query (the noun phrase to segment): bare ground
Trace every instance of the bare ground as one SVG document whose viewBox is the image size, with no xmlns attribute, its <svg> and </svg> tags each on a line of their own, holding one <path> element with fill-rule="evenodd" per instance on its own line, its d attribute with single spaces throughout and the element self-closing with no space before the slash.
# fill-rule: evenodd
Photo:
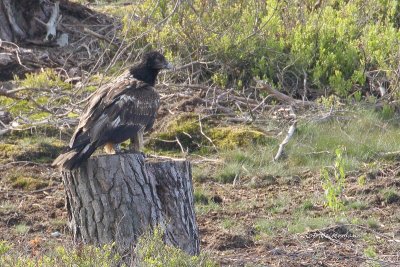
<svg viewBox="0 0 400 267">
<path fill-rule="evenodd" d="M 380 193 L 383 188 L 393 187 L 400 190 L 400 164 L 394 163 L 386 166 L 373 177 L 369 174 L 369 179 L 364 187 L 360 187 L 355 176 L 348 176 L 346 194 L 348 200 L 356 199 L 367 204 L 362 208 L 350 208 L 335 216 L 317 202 L 303 212 L 299 211 L 304 201 L 312 196 L 323 194 L 319 178 L 307 173 L 302 177 L 287 178 L 277 177 L 273 184 L 256 186 L 244 183 L 236 186 L 211 182 L 196 184 L 196 188 L 202 188 L 215 202 L 207 204 L 198 204 L 198 222 L 200 230 L 202 250 L 208 252 L 223 266 L 400 266 L 400 200 L 395 198 L 388 202 Z M 0 193 L 0 239 L 9 241 L 20 254 L 38 256 L 58 245 L 67 246 L 72 245 L 72 239 L 67 227 L 67 216 L 64 204 L 64 194 L 62 182 L 58 172 L 46 166 L 23 162 L 14 162 L 1 166 Z M 31 174 L 38 179 L 48 182 L 46 187 L 33 190 L 12 187 L 7 177 L 17 170 Z M 302 231 L 290 230 L 290 225 L 309 217 L 316 218 L 325 218 L 327 224 L 323 227 L 308 226 Z M 271 230 L 266 232 L 259 222 L 268 222 Z M 285 199 L 281 204 L 275 204 L 277 199 Z M 57 236 L 56 231 L 62 234 Z"/>
</svg>

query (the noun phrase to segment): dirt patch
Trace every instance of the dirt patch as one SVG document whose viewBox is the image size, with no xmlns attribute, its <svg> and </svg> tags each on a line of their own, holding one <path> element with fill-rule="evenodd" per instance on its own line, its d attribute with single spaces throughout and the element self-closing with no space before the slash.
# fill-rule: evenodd
<svg viewBox="0 0 400 267">
<path fill-rule="evenodd" d="M 224 233 L 219 233 L 210 237 L 209 240 L 210 244 L 206 247 L 210 249 L 215 249 L 219 251 L 223 251 L 232 249 L 245 248 L 251 247 L 254 246 L 254 242 L 251 237 L 240 235 L 235 235 Z"/>
<path fill-rule="evenodd" d="M 296 183 L 288 185 L 287 180 L 277 176 L 275 183 L 255 188 L 244 184 L 233 185 L 208 182 L 198 183 L 209 196 L 216 196 L 224 201 L 217 203 L 213 201 L 199 202 L 197 207 L 198 213 L 197 218 L 200 231 L 201 247 L 203 251 L 207 251 L 223 266 L 364 266 L 378 262 L 385 264 L 393 263 L 395 267 L 398 262 L 397 256 L 400 246 L 396 241 L 400 238 L 399 223 L 400 206 L 395 202 L 391 203 L 382 201 L 367 202 L 380 191 L 383 184 L 399 190 L 400 177 L 389 175 L 394 172 L 386 172 L 387 175 L 368 183 L 369 191 L 358 192 L 350 196 L 361 202 L 366 202 L 367 208 L 361 209 L 348 206 L 343 213 L 335 215 L 329 212 L 318 199 L 314 200 L 312 208 L 304 208 L 304 201 L 314 195 L 323 196 L 323 191 L 317 178 L 308 174 L 299 178 Z M 51 186 L 40 190 L 25 190 L 14 188 L 2 177 L 0 181 L 0 239 L 10 241 L 17 250 L 27 255 L 39 256 L 57 246 L 72 246 L 73 242 L 67 226 L 67 216 L 64 204 L 64 192 L 59 173 L 45 165 L 16 164 L 3 166 L 2 170 L 5 174 L 17 170 L 28 173 L 34 170 L 44 180 L 51 182 Z M 349 178 L 348 190 L 357 187 L 357 179 Z M 51 235 L 57 231 L 61 235 Z M 392 164 L 393 169 L 398 167 Z"/>
</svg>

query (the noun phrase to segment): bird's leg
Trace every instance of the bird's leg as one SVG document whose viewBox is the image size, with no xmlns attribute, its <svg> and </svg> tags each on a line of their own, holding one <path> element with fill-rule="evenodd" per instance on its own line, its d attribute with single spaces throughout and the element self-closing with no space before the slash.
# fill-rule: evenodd
<svg viewBox="0 0 400 267">
<path fill-rule="evenodd" d="M 104 149 L 107 154 L 115 154 L 114 145 L 115 144 L 108 142 L 110 143 L 106 143 L 104 146 Z"/>
<path fill-rule="evenodd" d="M 111 142 L 104 144 L 104 149 L 107 154 L 120 154 L 122 151 L 119 143 L 109 143 Z"/>
<path fill-rule="evenodd" d="M 139 130 L 134 136 L 130 138 L 130 150 L 137 153 L 143 153 L 141 152 L 144 146 L 143 143 L 143 130 Z"/>
</svg>

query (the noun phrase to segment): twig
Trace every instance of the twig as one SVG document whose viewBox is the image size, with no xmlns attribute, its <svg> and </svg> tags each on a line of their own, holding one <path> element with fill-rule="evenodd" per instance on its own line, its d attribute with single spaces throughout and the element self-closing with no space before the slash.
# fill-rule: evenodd
<svg viewBox="0 0 400 267">
<path fill-rule="evenodd" d="M 52 191 L 58 188 L 58 186 L 54 186 L 52 187 L 48 187 L 32 191 L 30 191 L 31 194 L 40 193 L 46 191 Z"/>
<path fill-rule="evenodd" d="M 193 67 L 195 65 L 206 65 L 214 63 L 216 63 L 212 61 L 210 62 L 192 61 L 194 62 L 191 62 L 181 66 L 175 68 L 174 71 L 177 71 L 191 67 Z"/>
<path fill-rule="evenodd" d="M 393 239 L 393 237 L 383 234 L 380 233 L 368 227 L 362 226 L 363 225 L 349 224 L 342 224 L 345 226 L 350 226 L 365 230 L 369 231 L 378 236 L 388 239 L 388 241 L 397 242 L 395 243 L 400 243 L 400 240 L 396 239 Z"/>
<path fill-rule="evenodd" d="M 115 46 L 119 47 L 121 45 L 112 41 L 114 40 L 111 40 L 105 36 L 93 31 L 86 27 L 84 27 L 83 30 L 83 32 L 87 33 L 97 38 L 105 41 Z"/>
<path fill-rule="evenodd" d="M 218 151 L 218 150 L 211 138 L 208 137 L 203 131 L 201 120 L 201 116 L 199 114 L 199 125 L 201 134 L 211 143 L 216 151 L 217 153 Z"/>
<path fill-rule="evenodd" d="M 187 151 L 186 153 L 183 147 L 178 138 L 179 137 L 176 137 L 176 141 L 177 143 L 180 147 L 182 154 L 185 154 L 183 155 L 187 154 Z"/>
<path fill-rule="evenodd" d="M 307 81 L 308 75 L 307 77 L 307 72 L 303 69 L 304 78 L 303 81 L 303 93 L 302 100 L 305 101 L 306 101 L 308 91 L 307 88 Z"/>
<path fill-rule="evenodd" d="M 166 156 L 157 155 L 153 154 L 148 155 L 149 158 L 157 158 L 161 159 L 176 160 L 187 160 L 184 158 L 177 158 Z"/>
<path fill-rule="evenodd" d="M 240 176 L 239 171 L 237 174 L 236 172 L 232 185 L 235 186 L 239 183 L 240 179 Z"/>
<path fill-rule="evenodd" d="M 269 84 L 264 81 L 254 79 L 257 83 L 261 85 L 261 87 L 257 87 L 257 89 L 265 91 L 272 95 L 279 100 L 286 103 L 293 105 L 300 105 L 304 106 L 313 107 L 317 105 L 313 102 L 309 101 L 304 101 L 295 99 L 284 94 L 275 89 Z"/>
<path fill-rule="evenodd" d="M 280 143 L 279 148 L 277 153 L 275 157 L 274 156 L 274 161 L 277 161 L 281 156 L 283 152 L 284 147 L 289 141 L 293 135 L 295 131 L 297 123 L 297 121 L 294 121 L 292 125 L 291 125 L 285 138 L 281 144 Z"/>
<path fill-rule="evenodd" d="M 202 163 L 205 162 L 222 163 L 223 163 L 223 160 L 219 159 L 215 159 L 207 158 L 203 156 L 199 155 L 196 155 L 202 159 L 200 160 L 195 160 L 193 159 L 190 161 L 196 164 Z"/>
</svg>

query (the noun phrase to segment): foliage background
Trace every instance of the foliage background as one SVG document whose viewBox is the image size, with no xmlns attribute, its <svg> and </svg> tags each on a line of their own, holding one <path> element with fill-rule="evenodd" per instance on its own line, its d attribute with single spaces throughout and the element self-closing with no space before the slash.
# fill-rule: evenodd
<svg viewBox="0 0 400 267">
<path fill-rule="evenodd" d="M 315 1 L 305 0 L 283 1 L 272 0 L 266 1 L 223 0 L 217 1 L 184 1 L 146 0 L 127 7 L 113 9 L 109 11 L 123 17 L 123 31 L 129 43 L 138 48 L 148 45 L 162 49 L 170 57 L 186 63 L 191 62 L 198 63 L 192 69 L 198 75 L 190 76 L 193 80 L 238 88 L 251 85 L 252 78 L 256 76 L 269 81 L 286 92 L 299 96 L 312 97 L 311 90 L 318 94 L 333 93 L 346 97 L 357 91 L 368 92 L 376 95 L 379 86 L 383 86 L 398 96 L 399 60 L 400 52 L 399 47 L 400 5 L 399 1 L 379 0 L 341 0 Z"/>
</svg>

